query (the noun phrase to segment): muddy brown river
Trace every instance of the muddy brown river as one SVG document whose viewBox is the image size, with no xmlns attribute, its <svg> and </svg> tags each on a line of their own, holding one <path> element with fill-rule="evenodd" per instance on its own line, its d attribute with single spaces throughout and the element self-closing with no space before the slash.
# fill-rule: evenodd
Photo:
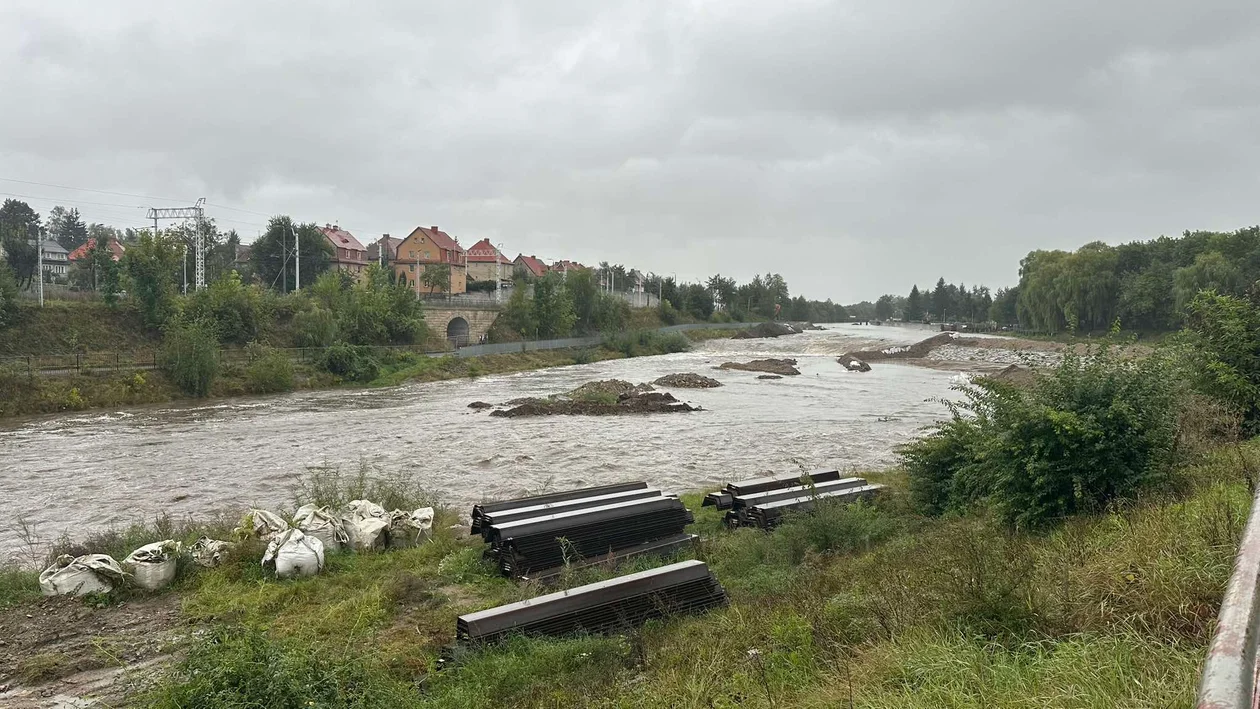
<svg viewBox="0 0 1260 709">
<path fill-rule="evenodd" d="M 931 333 L 926 330 L 845 325 L 772 340 L 722 340 L 703 343 L 691 352 L 464 380 L 359 390 L 333 390 L 55 416 L 0 422 L 0 552 L 13 553 L 21 546 L 16 520 L 25 518 L 45 541 L 67 532 L 72 536 L 170 513 L 177 516 L 241 510 L 248 505 L 292 507 L 292 487 L 308 465 L 329 464 L 353 471 L 364 461 L 387 471 L 412 474 L 451 503 L 461 504 L 534 490 L 640 479 L 673 492 L 707 488 L 728 480 L 807 468 L 871 469 L 891 463 L 894 447 L 944 415 L 944 407 L 930 400 L 948 395 L 955 373 L 884 363 L 863 374 L 846 372 L 833 358 L 846 350 L 914 343 Z M 591 380 L 613 378 L 642 383 L 673 372 L 698 372 L 722 381 L 720 389 L 672 390 L 675 396 L 705 408 L 699 413 L 598 417 L 493 418 L 466 408 L 474 399 L 492 402 L 565 391 Z M 712 369 L 724 361 L 766 356 L 797 357 L 802 375 L 773 381 L 757 380 L 754 373 Z"/>
</svg>

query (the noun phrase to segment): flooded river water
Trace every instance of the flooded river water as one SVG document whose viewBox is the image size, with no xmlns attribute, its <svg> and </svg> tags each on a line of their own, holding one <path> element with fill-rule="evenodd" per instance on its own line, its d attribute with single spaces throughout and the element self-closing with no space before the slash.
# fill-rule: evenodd
<svg viewBox="0 0 1260 709">
<path fill-rule="evenodd" d="M 728 480 L 807 467 L 872 468 L 891 463 L 893 448 L 945 414 L 942 406 L 929 400 L 947 395 L 953 373 L 885 363 L 864 374 L 846 372 L 833 358 L 846 350 L 917 342 L 930 332 L 884 327 L 836 326 L 828 330 L 770 340 L 721 340 L 704 343 L 691 352 L 464 380 L 359 390 L 333 390 L 65 415 L 0 423 L 0 551 L 11 551 L 20 544 L 14 520 L 24 517 L 45 540 L 66 531 L 74 536 L 167 513 L 177 516 L 253 506 L 292 506 L 293 483 L 308 465 L 332 464 L 353 471 L 363 462 L 415 476 L 445 499 L 460 505 L 546 487 L 561 488 L 639 478 L 672 491 L 707 488 Z M 644 383 L 667 373 L 692 371 L 720 379 L 723 388 L 673 391 L 676 396 L 705 408 L 699 413 L 598 417 L 493 418 L 466 408 L 474 400 L 499 402 L 518 397 L 563 392 L 590 380 L 615 378 Z M 802 376 L 766 382 L 752 373 L 712 369 L 724 361 L 762 356 L 796 356 Z"/>
</svg>

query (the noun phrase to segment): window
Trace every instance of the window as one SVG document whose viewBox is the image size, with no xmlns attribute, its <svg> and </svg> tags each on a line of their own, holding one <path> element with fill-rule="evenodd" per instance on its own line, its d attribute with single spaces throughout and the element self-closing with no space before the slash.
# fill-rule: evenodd
<svg viewBox="0 0 1260 709">
<path fill-rule="evenodd" d="M 412 251 L 409 251 L 409 258 L 415 259 L 414 258 L 416 257 L 416 253 L 414 250 L 410 250 Z"/>
<path fill-rule="evenodd" d="M 415 272 L 415 264 L 409 264 L 407 269 L 411 272 Z"/>
<path fill-rule="evenodd" d="M 430 259 L 430 252 L 426 250 L 424 253 L 424 257 L 426 260 Z"/>
</svg>

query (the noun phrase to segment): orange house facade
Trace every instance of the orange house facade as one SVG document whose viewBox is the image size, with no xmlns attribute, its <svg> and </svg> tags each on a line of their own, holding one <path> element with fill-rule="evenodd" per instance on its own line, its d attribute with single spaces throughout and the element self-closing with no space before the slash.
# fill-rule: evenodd
<svg viewBox="0 0 1260 709">
<path fill-rule="evenodd" d="M 393 265 L 396 281 L 408 287 L 418 294 L 460 294 L 466 292 L 467 278 L 467 253 L 454 239 L 436 226 L 426 227 L 417 227 L 398 244 Z M 428 268 L 448 266 L 450 275 L 446 282 L 441 284 L 425 284 L 423 274 Z"/>
</svg>

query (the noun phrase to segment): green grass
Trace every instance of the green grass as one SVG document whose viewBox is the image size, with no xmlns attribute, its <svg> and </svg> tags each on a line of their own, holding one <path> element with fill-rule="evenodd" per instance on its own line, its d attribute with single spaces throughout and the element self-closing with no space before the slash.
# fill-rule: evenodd
<svg viewBox="0 0 1260 709">
<path fill-rule="evenodd" d="M 684 495 L 704 540 L 695 554 L 708 563 L 728 592 L 732 605 L 705 615 L 657 621 L 628 636 L 513 640 L 495 647 L 449 651 L 458 614 L 535 596 L 549 588 L 503 580 L 482 557 L 482 545 L 457 533 L 451 511 L 441 510 L 432 543 L 412 549 L 358 555 L 333 554 L 319 577 L 280 582 L 265 578 L 252 547 L 213 570 L 183 571 L 174 588 L 189 621 L 210 629 L 209 636 L 189 640 L 182 660 L 136 706 L 156 707 L 328 706 L 333 707 L 834 707 L 970 707 L 1108 707 L 1180 706 L 1189 705 L 1250 501 L 1237 450 L 1223 449 L 1179 470 L 1177 493 L 1074 519 L 1048 532 L 1015 534 L 983 512 L 928 519 L 910 511 L 897 474 L 881 476 L 894 490 L 870 505 L 824 506 L 813 515 L 793 517 L 772 532 L 723 529 L 717 509 L 699 507 L 699 494 Z M 402 506 L 432 500 L 414 480 L 316 469 L 294 497 L 333 505 L 355 496 L 390 496 Z M 0 577 L 1 598 L 23 603 L 32 599 L 31 576 Z M 618 574 L 598 566 L 562 574 L 559 587 L 572 587 Z M 135 528 L 94 542 L 112 550 L 148 540 Z M 654 567 L 669 561 L 642 559 L 619 573 Z M 1260 456 L 1260 444 L 1247 444 L 1241 451 L 1252 462 Z"/>
</svg>

